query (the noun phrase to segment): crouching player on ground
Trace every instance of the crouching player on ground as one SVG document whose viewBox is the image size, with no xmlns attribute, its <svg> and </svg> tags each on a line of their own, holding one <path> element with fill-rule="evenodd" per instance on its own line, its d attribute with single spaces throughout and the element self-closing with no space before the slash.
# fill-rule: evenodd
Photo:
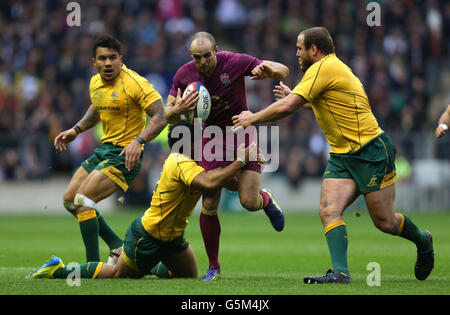
<svg viewBox="0 0 450 315">
<path fill-rule="evenodd" d="M 194 146 L 193 139 L 194 133 L 193 126 L 183 121 L 176 125 L 172 125 L 169 130 L 169 143 L 170 149 L 177 141 L 182 141 L 185 135 L 190 135 L 191 145 L 182 145 L 180 151 L 190 151 L 177 153 L 173 150 L 166 160 L 151 202 L 150 206 L 143 215 L 132 222 L 127 231 L 122 252 L 115 266 L 100 262 L 89 262 L 80 266 L 80 278 L 139 278 L 148 274 L 151 269 L 161 261 L 170 271 L 172 277 L 197 277 L 197 268 L 196 259 L 192 248 L 183 236 L 189 219 L 202 193 L 223 187 L 230 180 L 256 155 L 256 145 L 252 144 L 247 148 L 239 147 L 237 153 L 237 159 L 227 167 L 213 171 L 207 172 L 192 159 Z M 60 258 L 54 256 L 45 264 L 31 273 L 27 278 L 65 278 L 73 272 L 73 268 L 66 268 Z M 263 156 L 258 156 L 258 162 L 264 164 Z"/>
</svg>

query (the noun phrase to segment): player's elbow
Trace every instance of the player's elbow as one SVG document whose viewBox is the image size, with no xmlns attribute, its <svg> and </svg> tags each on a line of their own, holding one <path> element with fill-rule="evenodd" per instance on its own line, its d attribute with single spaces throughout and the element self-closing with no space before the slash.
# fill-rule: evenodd
<svg viewBox="0 0 450 315">
<path fill-rule="evenodd" d="M 298 108 L 295 104 L 289 103 L 285 103 L 280 109 L 281 114 L 285 116 L 289 115 L 295 112 Z"/>
</svg>

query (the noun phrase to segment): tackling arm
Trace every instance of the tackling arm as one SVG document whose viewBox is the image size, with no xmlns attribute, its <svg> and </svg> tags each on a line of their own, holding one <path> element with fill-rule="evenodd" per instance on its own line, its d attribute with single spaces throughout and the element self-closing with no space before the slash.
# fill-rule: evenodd
<svg viewBox="0 0 450 315">
<path fill-rule="evenodd" d="M 193 187 L 202 191 L 213 191 L 224 186 L 228 184 L 232 178 L 236 175 L 240 169 L 247 165 L 251 158 L 257 157 L 258 163 L 265 164 L 265 159 L 261 154 L 257 154 L 257 148 L 256 144 L 252 143 L 245 149 L 243 144 L 238 147 L 237 152 L 237 160 L 230 164 L 224 168 L 218 169 L 208 172 L 204 171 L 195 177 L 191 184 Z"/>
<path fill-rule="evenodd" d="M 298 109 L 302 107 L 308 107 L 307 102 L 304 98 L 297 94 L 292 93 L 287 96 L 273 103 L 259 112 L 253 113 L 246 111 L 241 112 L 239 115 L 233 116 L 233 123 L 235 127 L 241 126 L 242 127 L 247 127 L 251 125 L 279 120 L 288 116 L 294 112 Z"/>
<path fill-rule="evenodd" d="M 232 177 L 236 175 L 241 168 L 244 167 L 244 163 L 239 161 L 235 161 L 224 168 L 219 169 L 208 172 L 204 171 L 194 178 L 191 184 L 191 186 L 202 191 L 210 191 L 215 190 L 222 187 L 229 182 Z"/>
</svg>

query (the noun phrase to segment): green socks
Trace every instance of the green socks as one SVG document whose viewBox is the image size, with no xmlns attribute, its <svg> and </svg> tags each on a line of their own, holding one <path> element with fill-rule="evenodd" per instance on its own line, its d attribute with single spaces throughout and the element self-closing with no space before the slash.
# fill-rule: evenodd
<svg viewBox="0 0 450 315">
<path fill-rule="evenodd" d="M 86 261 L 93 261 L 97 262 L 100 261 L 99 246 L 98 238 L 99 234 L 99 222 L 97 218 L 95 209 L 78 214 L 78 218 L 80 230 L 85 247 L 86 251 Z"/>
<path fill-rule="evenodd" d="M 427 250 L 430 245 L 430 240 L 426 233 L 418 228 L 407 215 L 398 213 L 402 218 L 402 222 L 401 222 L 398 235 L 402 237 L 411 241 L 416 244 L 418 250 L 421 251 Z"/>
<path fill-rule="evenodd" d="M 101 269 L 103 263 L 101 262 L 89 262 L 87 263 L 79 266 L 80 270 L 80 278 L 96 278 L 99 273 Z M 53 278 L 63 279 L 67 278 L 69 275 L 75 271 L 75 267 L 63 267 L 65 268 L 60 268 L 56 270 L 53 274 Z"/>
<path fill-rule="evenodd" d="M 328 246 L 332 261 L 333 271 L 337 271 L 342 272 L 349 275 L 349 272 L 347 260 L 347 256 L 348 240 L 346 228 L 344 221 L 336 221 L 326 226 L 324 230 Z"/>
<path fill-rule="evenodd" d="M 151 270 L 150 273 L 151 275 L 155 275 L 160 278 L 171 278 L 171 273 L 167 267 L 162 262 L 158 262 Z"/>
<path fill-rule="evenodd" d="M 332 262 L 333 270 L 342 272 L 346 274 L 349 274 L 347 259 L 347 255 L 348 241 L 346 227 L 344 221 L 337 221 L 326 226 L 324 230 Z M 411 241 L 417 246 L 418 251 L 423 251 L 428 249 L 430 245 L 430 239 L 426 233 L 418 228 L 407 215 L 397 213 L 403 218 L 399 228 L 399 236 Z"/>
<path fill-rule="evenodd" d="M 86 251 L 86 261 L 100 261 L 99 246 L 98 238 L 99 236 L 106 242 L 110 249 L 110 250 L 118 248 L 122 246 L 123 242 L 109 225 L 98 210 L 93 209 L 82 213 L 78 217 L 79 225 Z"/>
<path fill-rule="evenodd" d="M 101 213 L 97 210 L 95 210 L 99 226 L 99 236 L 106 242 L 110 249 L 110 250 L 118 248 L 122 246 L 123 242 L 121 238 L 117 235 L 104 218 Z"/>
</svg>

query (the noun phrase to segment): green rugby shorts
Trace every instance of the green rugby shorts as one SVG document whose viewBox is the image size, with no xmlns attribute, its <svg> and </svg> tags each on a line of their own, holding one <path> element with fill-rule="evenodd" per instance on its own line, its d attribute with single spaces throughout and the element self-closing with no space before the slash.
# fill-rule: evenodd
<svg viewBox="0 0 450 315">
<path fill-rule="evenodd" d="M 330 178 L 350 178 L 355 181 L 360 192 L 364 194 L 383 189 L 395 183 L 397 179 L 395 165 L 396 149 L 390 137 L 384 132 L 365 145 L 357 151 L 347 154 L 331 154 L 326 168 L 323 175 L 323 179 Z"/>
<path fill-rule="evenodd" d="M 95 149 L 93 155 L 92 155 L 82 163 L 82 167 L 90 174 L 93 170 L 98 170 L 102 172 L 118 185 L 124 192 L 128 190 L 129 185 L 138 174 L 141 168 L 143 156 L 142 152 L 138 162 L 138 163 L 132 170 L 128 171 L 125 166 L 125 155 L 119 156 L 124 147 L 114 145 L 110 143 L 105 143 Z"/>
<path fill-rule="evenodd" d="M 148 274 L 155 265 L 166 257 L 172 255 L 180 253 L 188 248 L 189 244 L 184 237 L 184 233 L 171 241 L 162 241 L 149 234 L 144 228 L 141 222 L 142 217 L 139 217 L 131 223 L 126 233 L 123 248 L 122 257 L 127 265 L 132 269 L 143 274 Z"/>
</svg>

